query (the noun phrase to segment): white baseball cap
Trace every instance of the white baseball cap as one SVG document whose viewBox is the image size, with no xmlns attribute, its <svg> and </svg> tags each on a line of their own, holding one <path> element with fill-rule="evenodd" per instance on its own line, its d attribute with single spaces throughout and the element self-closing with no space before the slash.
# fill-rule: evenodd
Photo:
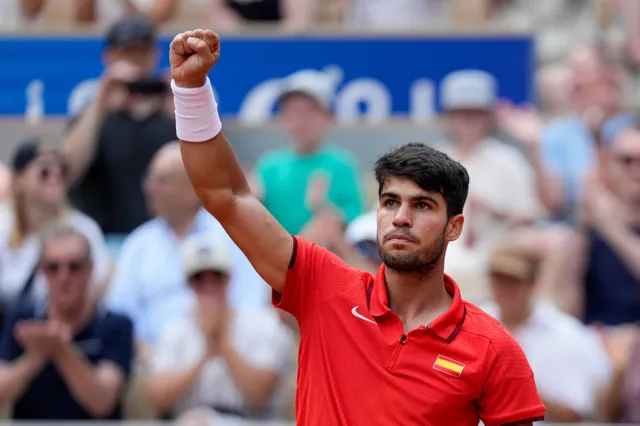
<svg viewBox="0 0 640 426">
<path fill-rule="evenodd" d="M 377 212 L 373 210 L 362 215 L 354 219 L 348 226 L 345 232 L 345 237 L 348 242 L 353 245 L 366 241 L 377 242 Z"/>
<path fill-rule="evenodd" d="M 493 108 L 496 100 L 497 84 L 495 78 L 490 74 L 484 71 L 476 70 L 460 70 L 447 75 L 442 82 L 441 87 L 441 105 L 444 110 L 465 109 L 489 110 Z"/>
<path fill-rule="evenodd" d="M 310 69 L 306 69 L 294 73 L 282 80 L 282 86 L 279 98 L 280 100 L 284 97 L 291 94 L 303 94 L 313 99 L 327 110 L 331 110 L 336 87 L 336 83 L 335 78 L 329 73 Z"/>
<path fill-rule="evenodd" d="M 186 238 L 181 245 L 181 251 L 184 276 L 188 279 L 198 272 L 207 271 L 214 271 L 229 275 L 231 272 L 231 264 L 227 248 L 223 241 L 216 235 L 206 234 L 198 234 Z"/>
</svg>

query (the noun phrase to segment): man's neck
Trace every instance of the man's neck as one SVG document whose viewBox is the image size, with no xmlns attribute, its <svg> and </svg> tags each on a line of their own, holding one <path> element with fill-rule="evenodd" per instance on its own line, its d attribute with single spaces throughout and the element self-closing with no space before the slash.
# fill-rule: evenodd
<svg viewBox="0 0 640 426">
<path fill-rule="evenodd" d="M 57 206 L 42 204 L 37 205 L 34 204 L 26 206 L 25 211 L 27 234 L 30 234 L 39 230 L 48 223 L 57 217 L 60 211 L 59 207 Z"/>
<path fill-rule="evenodd" d="M 444 285 L 444 275 L 442 266 L 440 265 L 425 273 L 413 272 L 398 272 L 385 267 L 385 277 L 389 302 L 389 306 L 401 319 L 405 330 L 410 330 L 422 325 L 426 326 L 449 309 L 452 299 Z"/>
<path fill-rule="evenodd" d="M 72 309 L 64 310 L 56 309 L 55 305 L 49 305 L 47 308 L 47 318 L 54 321 L 61 323 L 69 327 L 73 333 L 80 331 L 87 323 L 94 311 L 95 307 L 89 303 L 85 303 Z"/>
</svg>

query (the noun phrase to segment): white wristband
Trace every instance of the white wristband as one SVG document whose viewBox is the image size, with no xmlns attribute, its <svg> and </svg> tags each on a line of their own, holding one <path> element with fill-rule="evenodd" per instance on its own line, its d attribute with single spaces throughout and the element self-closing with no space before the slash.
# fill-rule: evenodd
<svg viewBox="0 0 640 426">
<path fill-rule="evenodd" d="M 172 79 L 171 83 L 171 87 L 174 96 L 176 127 L 177 136 L 180 140 L 190 142 L 204 142 L 211 139 L 220 133 L 222 125 L 218 112 L 214 94 L 209 78 L 207 78 L 204 86 L 195 88 L 186 88 L 178 87 Z"/>
</svg>

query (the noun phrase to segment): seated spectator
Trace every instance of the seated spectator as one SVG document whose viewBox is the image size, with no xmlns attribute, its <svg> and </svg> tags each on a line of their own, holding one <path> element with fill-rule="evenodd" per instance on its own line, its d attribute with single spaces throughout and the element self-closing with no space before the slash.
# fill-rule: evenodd
<svg viewBox="0 0 640 426">
<path fill-rule="evenodd" d="M 571 59 L 572 87 L 571 91 L 573 110 L 569 115 L 555 119 L 545 126 L 538 112 L 530 108 L 520 108 L 504 105 L 499 108 L 497 116 L 500 128 L 523 144 L 524 151 L 533 167 L 537 194 L 541 202 L 553 218 L 562 220 L 571 219 L 575 216 L 580 188 L 584 176 L 597 162 L 598 141 L 595 136 L 600 134 L 603 127 L 614 124 L 618 121 L 630 120 L 630 115 L 621 110 L 617 67 L 606 54 L 594 46 L 583 46 L 573 52 Z"/>
<path fill-rule="evenodd" d="M 75 2 L 75 8 L 74 12 L 76 21 L 87 23 L 97 22 L 111 24 L 127 15 L 141 15 L 153 22 L 160 24 L 166 22 L 174 15 L 180 0 L 127 0 L 123 1 L 103 0 L 84 0 Z"/>
<path fill-rule="evenodd" d="M 313 24 L 319 4 L 319 0 L 254 0 L 249 2 L 241 0 L 192 0 L 201 3 L 207 2 L 211 25 L 220 31 L 239 30 L 247 23 L 281 23 L 285 28 L 295 30 L 305 30 Z"/>
<path fill-rule="evenodd" d="M 167 113 L 166 106 L 167 86 L 165 81 L 155 75 L 159 54 L 153 24 L 141 17 L 131 16 L 118 21 L 108 30 L 104 56 L 106 71 L 102 79 L 84 83 L 71 95 L 70 106 L 72 121 L 65 138 L 63 149 L 69 161 L 70 179 L 73 184 L 71 198 L 74 205 L 97 221 L 105 234 L 127 234 L 150 218 L 144 202 L 141 185 L 152 156 L 165 144 L 176 139 L 174 116 Z"/>
<path fill-rule="evenodd" d="M 283 406 L 282 395 L 278 390 L 283 374 L 287 370 L 288 358 L 291 345 L 291 337 L 272 308 L 261 310 L 235 310 L 228 306 L 227 290 L 232 272 L 231 263 L 225 242 L 213 235 L 202 234 L 185 239 L 182 248 L 182 259 L 185 278 L 197 301 L 195 315 L 173 323 L 162 331 L 162 336 L 154 351 L 148 394 L 151 402 L 160 411 L 172 410 L 177 417 L 191 409 L 207 407 L 215 412 L 250 419 L 281 418 Z"/>
<path fill-rule="evenodd" d="M 93 263 L 90 242 L 82 233 L 60 223 L 46 230 L 42 238 L 41 268 L 47 278 L 49 297 L 46 303 L 21 303 L 7 322 L 0 349 L 0 401 L 13 404 L 13 418 L 17 420 L 57 420 L 122 419 L 121 404 L 130 370 L 133 351 L 133 334 L 131 320 L 110 312 L 95 303 L 90 291 Z"/>
<path fill-rule="evenodd" d="M 264 154 L 259 160 L 256 166 L 256 177 L 259 195 L 265 206 L 290 234 L 298 234 L 314 215 L 318 211 L 328 206 L 336 209 L 345 224 L 362 213 L 363 195 L 360 187 L 357 163 L 351 154 L 339 148 L 324 145 L 325 134 L 333 122 L 331 107 L 334 86 L 331 78 L 324 73 L 311 70 L 302 70 L 285 79 L 285 87 L 280 98 L 278 115 L 292 146 Z"/>
<path fill-rule="evenodd" d="M 182 160 L 179 144 L 175 142 L 164 146 L 152 160 L 145 186 L 146 199 L 150 209 L 157 217 L 137 228 L 124 242 L 117 265 L 115 275 L 106 298 L 107 305 L 116 311 L 125 313 L 133 320 L 138 341 L 148 346 L 154 345 L 166 326 L 187 315 L 192 311 L 193 293 L 186 287 L 179 254 L 181 241 L 189 235 L 211 233 L 218 235 L 226 241 L 230 253 L 233 272 L 229 292 L 230 302 L 233 307 L 254 308 L 267 306 L 271 292 L 239 249 L 226 234 L 218 222 L 202 208 L 188 178 Z"/>
<path fill-rule="evenodd" d="M 542 213 L 536 197 L 532 170 L 523 155 L 514 147 L 492 137 L 491 130 L 494 120 L 492 112 L 496 99 L 496 80 L 484 71 L 463 70 L 449 74 L 443 82 L 441 103 L 444 110 L 445 125 L 452 139 L 440 147 L 443 151 L 466 167 L 471 181 L 468 198 L 465 207 L 465 225 L 459 240 L 448 247 L 445 269 L 460 285 L 461 292 L 464 298 L 474 303 L 483 303 L 488 297 L 487 274 L 489 258 L 494 247 L 511 229 L 531 222 Z"/>
<path fill-rule="evenodd" d="M 551 304 L 535 300 L 535 283 L 538 277 L 541 258 L 523 248 L 513 236 L 513 240 L 508 240 L 495 249 L 490 264 L 491 286 L 494 302 L 482 307 L 485 311 L 499 320 L 521 345 L 534 372 L 538 390 L 547 410 L 545 419 L 554 422 L 577 422 L 597 418 L 596 409 L 603 391 L 608 390 L 612 375 L 612 366 L 607 353 L 598 336 L 573 317 L 560 311 Z"/>
<path fill-rule="evenodd" d="M 45 227 L 55 222 L 64 222 L 79 230 L 90 242 L 93 255 L 92 282 L 92 291 L 96 297 L 101 294 L 110 277 L 112 265 L 107 253 L 103 235 L 98 226 L 92 219 L 69 207 L 66 197 L 66 164 L 58 151 L 46 147 L 36 140 L 26 140 L 18 147 L 12 159 L 13 179 L 9 202 L 0 209 L 0 299 L 5 308 L 12 306 L 21 298 L 34 298 L 41 299 L 45 297 L 47 288 L 45 276 L 38 270 L 38 262 L 41 248 L 38 233 Z"/>
<path fill-rule="evenodd" d="M 611 142 L 602 147 L 600 166 L 584 184 L 580 207 L 580 225 L 572 242 L 561 248 L 555 254 L 561 263 L 568 266 L 556 280 L 557 288 L 563 308 L 582 319 L 588 324 L 601 324 L 609 326 L 638 323 L 640 319 L 640 294 L 638 290 L 640 279 L 640 132 L 636 129 L 626 129 L 616 135 Z"/>
</svg>

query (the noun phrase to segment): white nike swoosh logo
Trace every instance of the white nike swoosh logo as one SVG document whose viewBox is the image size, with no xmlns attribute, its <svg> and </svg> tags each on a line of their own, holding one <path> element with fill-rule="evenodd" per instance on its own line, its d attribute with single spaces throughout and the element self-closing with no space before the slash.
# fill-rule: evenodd
<svg viewBox="0 0 640 426">
<path fill-rule="evenodd" d="M 359 313 L 358 314 L 357 310 L 359 306 L 355 306 L 352 310 L 351 313 L 356 317 L 365 321 L 375 324 L 377 324 L 376 322 L 370 319 L 365 317 Z"/>
</svg>

